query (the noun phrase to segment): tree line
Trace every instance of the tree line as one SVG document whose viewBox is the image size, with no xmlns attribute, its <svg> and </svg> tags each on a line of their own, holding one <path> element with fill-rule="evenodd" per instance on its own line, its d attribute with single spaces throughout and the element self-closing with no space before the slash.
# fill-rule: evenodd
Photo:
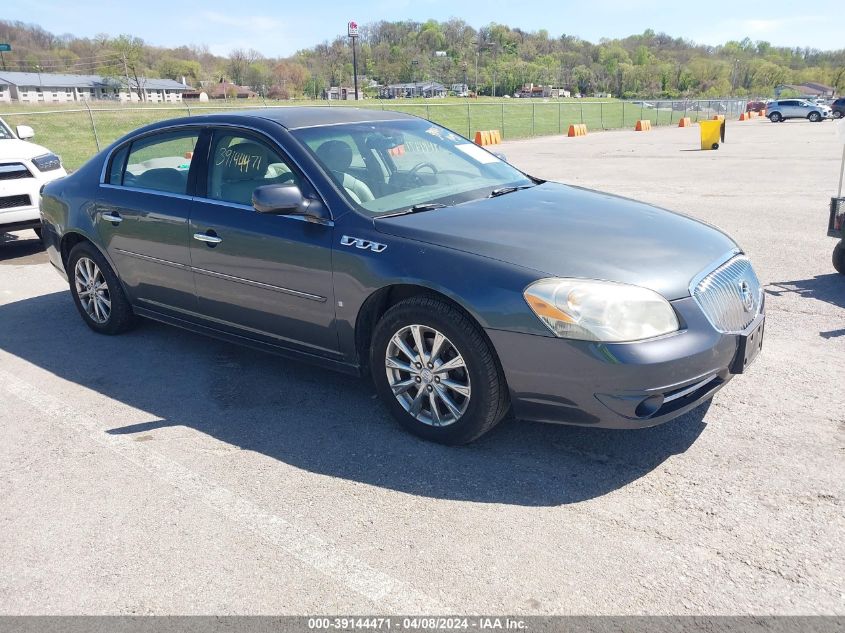
<svg viewBox="0 0 845 633">
<path fill-rule="evenodd" d="M 829 51 L 798 47 L 780 47 L 747 38 L 711 47 L 651 30 L 621 39 L 603 39 L 594 44 L 571 34 L 551 35 L 546 29 L 530 32 L 495 23 L 476 29 L 462 20 L 454 18 L 444 22 L 382 21 L 360 26 L 358 72 L 361 86 L 427 80 L 466 85 L 480 94 L 500 96 L 513 93 L 527 83 L 559 86 L 584 95 L 606 93 L 625 98 L 703 98 L 729 96 L 768 97 L 778 84 L 812 82 L 833 86 L 839 94 L 845 92 L 845 49 Z M 195 86 L 224 80 L 247 87 L 269 98 L 319 97 L 327 86 L 352 84 L 352 53 L 348 38 L 341 36 L 283 58 L 268 57 L 253 49 L 234 49 L 227 57 L 215 55 L 205 46 L 156 47 L 128 34 L 115 37 L 104 34 L 89 38 L 53 34 L 35 25 L 0 20 L 0 41 L 11 43 L 14 49 L 3 60 L 7 70 L 101 74 L 138 79 L 156 77 L 184 80 Z"/>
</svg>

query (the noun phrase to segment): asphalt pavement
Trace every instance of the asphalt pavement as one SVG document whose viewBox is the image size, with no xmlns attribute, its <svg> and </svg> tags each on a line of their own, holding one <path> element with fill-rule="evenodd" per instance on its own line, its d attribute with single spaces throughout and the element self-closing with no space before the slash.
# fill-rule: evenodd
<svg viewBox="0 0 845 633">
<path fill-rule="evenodd" d="M 845 614 L 845 278 L 834 273 L 829 259 L 835 241 L 825 236 L 829 198 L 834 194 L 841 150 L 830 123 L 729 122 L 726 142 L 719 151 L 698 151 L 698 127 L 595 133 L 579 138 L 554 137 L 505 143 L 499 148 L 516 165 L 538 176 L 641 199 L 706 220 L 732 234 L 749 254 L 765 287 L 768 316 L 764 351 L 746 375 L 734 379 L 708 404 L 664 426 L 640 431 L 610 431 L 509 421 L 469 447 L 451 448 L 426 443 L 398 430 L 366 382 L 149 322 L 123 337 L 99 337 L 82 324 L 63 280 L 51 269 L 32 232 L 18 232 L 0 242 L 0 614 L 294 614 L 327 613 L 706 614 Z"/>
</svg>

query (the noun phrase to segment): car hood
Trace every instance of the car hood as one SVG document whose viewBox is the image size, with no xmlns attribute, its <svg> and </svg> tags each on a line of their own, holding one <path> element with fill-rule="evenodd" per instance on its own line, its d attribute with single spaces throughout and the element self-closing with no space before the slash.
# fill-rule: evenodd
<svg viewBox="0 0 845 633">
<path fill-rule="evenodd" d="M 621 197 L 557 183 L 545 183 L 529 189 L 426 212 L 375 220 L 376 229 L 382 233 L 443 246 L 533 269 L 545 276 L 599 279 L 639 285 L 655 290 L 670 300 L 689 296 L 689 285 L 693 277 L 737 248 L 735 242 L 721 231 L 686 216 Z"/>
<path fill-rule="evenodd" d="M 50 153 L 50 151 L 44 147 L 30 142 L 18 139 L 0 139 L 0 160 L 30 160 L 35 157 Z"/>
</svg>

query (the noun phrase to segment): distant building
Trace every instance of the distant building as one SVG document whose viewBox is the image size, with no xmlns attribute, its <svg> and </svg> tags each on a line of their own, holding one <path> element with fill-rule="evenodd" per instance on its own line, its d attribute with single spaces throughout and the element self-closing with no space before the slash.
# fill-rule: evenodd
<svg viewBox="0 0 845 633">
<path fill-rule="evenodd" d="M 258 94 L 247 87 L 237 85 L 224 80 L 215 84 L 203 88 L 202 91 L 193 90 L 189 91 L 184 94 L 184 99 L 197 99 L 202 100 L 202 94 L 205 93 L 208 99 L 254 99 L 258 97 Z"/>
<path fill-rule="evenodd" d="M 793 91 L 802 97 L 813 98 L 833 98 L 835 95 L 835 88 L 830 86 L 813 82 L 806 82 L 801 84 L 780 84 L 775 87 L 775 97 L 779 98 L 782 93 L 786 91 Z"/>
<path fill-rule="evenodd" d="M 355 101 L 355 88 L 348 86 L 332 86 L 331 88 L 323 91 L 323 96 L 330 101 Z M 358 99 L 360 100 L 364 98 L 364 93 L 359 87 L 358 92 Z"/>
<path fill-rule="evenodd" d="M 466 83 L 457 83 L 455 84 L 451 84 L 449 91 L 456 96 L 461 97 L 465 97 L 469 96 L 469 89 Z"/>
<path fill-rule="evenodd" d="M 190 89 L 186 84 L 168 79 L 140 79 L 141 96 L 139 96 L 134 79 L 127 82 L 125 78 L 96 75 L 83 75 L 0 71 L 0 102 L 33 104 L 42 103 L 61 103 L 94 100 L 110 100 L 124 102 L 137 102 L 142 100 L 154 103 L 168 103 L 181 102 L 183 94 Z"/>
<path fill-rule="evenodd" d="M 424 82 L 402 83 L 387 85 L 380 90 L 380 98 L 444 98 L 447 94 L 447 90 L 445 86 L 439 82 L 429 81 Z"/>
<path fill-rule="evenodd" d="M 523 84 L 523 88 L 514 95 L 520 98 L 566 98 L 570 97 L 570 91 L 561 87 L 555 87 L 551 85 L 536 85 L 532 83 Z"/>
</svg>

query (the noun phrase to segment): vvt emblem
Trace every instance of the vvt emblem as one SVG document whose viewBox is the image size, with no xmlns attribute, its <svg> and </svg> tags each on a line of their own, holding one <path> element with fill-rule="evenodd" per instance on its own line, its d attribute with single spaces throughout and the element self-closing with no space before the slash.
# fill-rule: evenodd
<svg viewBox="0 0 845 633">
<path fill-rule="evenodd" d="M 751 312 L 754 307 L 754 297 L 749 285 L 745 279 L 738 283 L 739 291 L 743 306 L 746 312 Z"/>
<path fill-rule="evenodd" d="M 376 253 L 382 253 L 387 247 L 387 245 L 359 238 L 343 235 L 339 243 L 344 246 L 353 246 L 360 249 L 370 250 Z"/>
</svg>

